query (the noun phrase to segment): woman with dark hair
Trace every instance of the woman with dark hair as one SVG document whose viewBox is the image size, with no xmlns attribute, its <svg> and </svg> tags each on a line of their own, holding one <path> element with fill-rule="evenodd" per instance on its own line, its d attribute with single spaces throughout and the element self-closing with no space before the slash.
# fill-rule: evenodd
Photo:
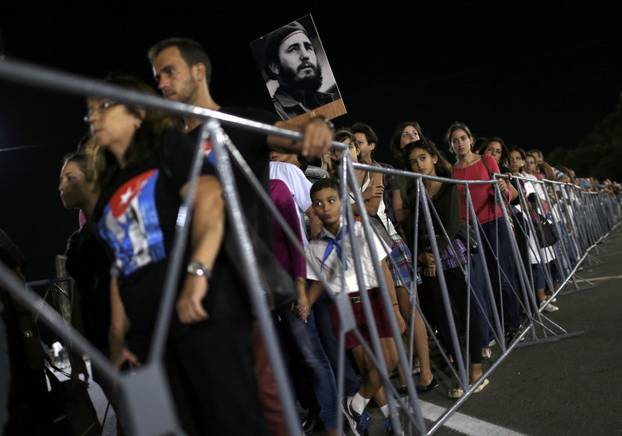
<svg viewBox="0 0 622 436">
<path fill-rule="evenodd" d="M 492 156 L 498 164 L 499 168 L 500 168 L 502 173 L 508 172 L 509 160 L 509 155 L 507 147 L 502 139 L 498 137 L 492 137 L 485 139 L 480 150 L 480 155 L 486 154 Z"/>
<path fill-rule="evenodd" d="M 156 111 L 103 98 L 87 98 L 87 118 L 99 149 L 95 180 L 101 192 L 93 217 L 99 235 L 107 248 L 114 272 L 111 281 L 111 358 L 116 365 L 137 365 L 147 359 L 169 263 L 179 207 L 188 190 L 188 177 L 194 154 L 194 142 L 173 127 L 175 123 Z M 164 359 L 170 386 L 182 426 L 190 434 L 266 434 L 267 430 L 259 407 L 251 343 L 252 319 L 246 288 L 231 259 L 221 245 L 225 236 L 225 219 L 221 185 L 216 176 L 203 174 L 199 177 L 190 226 L 191 230 L 183 256 L 186 267 L 177 284 L 178 296 Z M 106 80 L 111 84 L 133 91 L 154 94 L 151 89 L 131 78 L 123 77 Z"/>
<path fill-rule="evenodd" d="M 520 319 L 519 288 L 509 234 L 506 225 L 503 221 L 503 215 L 500 206 L 497 202 L 495 192 L 492 184 L 478 184 L 469 186 L 474 210 L 482 232 L 483 248 L 482 253 L 487 264 L 497 308 L 501 318 L 504 322 L 504 330 L 510 340 L 519 329 Z M 500 171 L 496 160 L 490 156 L 485 154 L 481 156 L 472 151 L 474 138 L 469 128 L 463 123 L 455 122 L 448 129 L 446 137 L 448 143 L 457 160 L 452 172 L 453 178 L 460 180 L 490 180 Z M 460 214 L 463 221 L 467 221 L 467 210 L 465 200 L 465 185 L 459 185 L 461 209 Z M 499 178 L 498 183 L 502 195 L 509 198 L 509 190 L 506 181 Z M 483 283 L 484 277 L 476 277 L 478 283 Z M 474 274 L 480 276 L 477 269 Z"/>
<path fill-rule="evenodd" d="M 412 120 L 400 123 L 393 132 L 390 143 L 390 147 L 394 158 L 400 162 L 400 167 L 405 168 L 407 167 L 406 162 L 403 161 L 403 151 L 406 145 L 424 138 L 421 127 L 418 121 Z"/>
<path fill-rule="evenodd" d="M 547 299 L 545 289 L 547 287 L 545 271 L 545 265 L 553 275 L 553 279 L 555 280 L 556 267 L 555 262 L 555 252 L 551 246 L 540 248 L 535 235 L 531 232 L 528 239 L 529 251 L 529 260 L 532 268 L 534 287 L 539 305 L 543 305 Z M 520 174 L 524 177 L 534 182 L 526 181 L 523 184 L 523 189 L 528 201 L 528 206 L 532 211 L 525 211 L 525 219 L 532 219 L 535 232 L 539 231 L 538 225 L 530 215 L 541 214 L 546 216 L 548 211 L 547 207 L 545 189 L 538 181 L 537 172 L 538 174 L 537 157 L 532 154 L 525 154 L 523 150 L 524 160 L 524 171 Z M 554 312 L 560 309 L 555 305 L 549 304 L 543 308 L 545 312 Z M 540 197 L 540 203 L 538 201 L 536 196 Z M 538 205 L 542 204 L 542 210 Z"/>
<path fill-rule="evenodd" d="M 469 292 L 464 272 L 467 267 L 467 251 L 463 242 L 456 236 L 461 226 L 459 213 L 460 201 L 457 185 L 428 179 L 423 179 L 426 193 L 438 215 L 438 219 L 432 213 L 432 219 L 436 234 L 435 238 L 443 265 L 436 265 L 432 252 L 430 239 L 421 210 L 419 220 L 418 257 L 423 269 L 423 290 L 431 296 L 442 343 L 452 356 L 456 356 L 450 337 L 449 327 L 437 272 L 442 267 L 447 286 L 452 310 L 459 337 L 464 338 L 466 334 L 466 325 L 468 320 L 470 368 L 469 377 L 470 383 L 474 383 L 483 375 L 482 360 L 482 349 L 486 346 L 485 327 L 485 313 L 480 309 L 473 290 Z M 451 167 L 434 145 L 424 140 L 418 140 L 407 145 L 403 151 L 403 156 L 412 171 L 428 176 L 451 177 Z M 417 192 L 416 187 L 409 194 L 408 201 L 413 211 L 416 200 Z M 455 398 L 461 397 L 464 393 L 461 388 L 452 388 L 449 393 L 450 397 Z M 449 241 L 439 229 L 441 225 L 447 233 Z M 478 392 L 488 384 L 487 379 L 478 388 Z"/>
<path fill-rule="evenodd" d="M 413 142 L 424 138 L 420 124 L 416 121 L 412 120 L 406 121 L 397 126 L 392 135 L 390 145 L 391 152 L 394 157 L 399 163 L 399 168 L 409 170 L 407 163 L 403 161 L 403 150 L 406 145 Z M 409 213 L 405 206 L 405 202 L 407 195 L 408 185 L 411 180 L 403 177 L 393 176 L 394 183 L 391 195 L 393 210 L 398 227 L 402 227 Z"/>
</svg>

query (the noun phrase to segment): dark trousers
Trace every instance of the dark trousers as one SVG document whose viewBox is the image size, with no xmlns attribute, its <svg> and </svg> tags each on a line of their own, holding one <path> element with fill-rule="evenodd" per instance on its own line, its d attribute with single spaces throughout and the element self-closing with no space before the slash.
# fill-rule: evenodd
<svg viewBox="0 0 622 436">
<path fill-rule="evenodd" d="M 462 338 L 462 349 L 464 355 L 467 327 L 467 313 L 469 317 L 469 357 L 471 363 L 482 363 L 482 348 L 487 346 L 487 340 L 485 322 L 486 314 L 478 304 L 475 299 L 474 291 L 472 289 L 469 297 L 464 275 L 459 268 L 443 270 L 451 305 L 451 310 L 459 339 Z M 438 325 L 441 342 L 447 351 L 455 357 L 456 353 L 452 353 L 453 347 L 450 334 L 450 329 L 438 277 L 427 277 L 423 276 L 423 285 L 426 293 L 432 296 L 435 315 Z"/>
<path fill-rule="evenodd" d="M 510 239 L 504 219 L 502 217 L 482 225 L 483 233 L 482 237 L 486 262 L 490 276 L 497 309 L 504 319 L 505 332 L 511 332 L 516 331 L 520 324 L 520 310 L 519 297 L 521 290 L 516 271 L 513 252 Z"/>
<path fill-rule="evenodd" d="M 174 324 L 168 346 L 166 365 L 170 386 L 182 426 L 189 435 L 268 435 L 268 430 L 258 401 L 257 382 L 255 375 L 252 342 L 252 325 L 250 320 L 242 319 L 224 319 L 183 326 Z"/>
</svg>

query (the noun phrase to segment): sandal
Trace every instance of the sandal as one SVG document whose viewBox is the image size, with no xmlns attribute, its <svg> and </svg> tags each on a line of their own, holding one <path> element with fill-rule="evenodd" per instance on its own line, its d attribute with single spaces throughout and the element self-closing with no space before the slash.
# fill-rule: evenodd
<svg viewBox="0 0 622 436">
<path fill-rule="evenodd" d="M 453 387 L 455 388 L 451 388 L 448 393 L 448 397 L 452 399 L 458 399 L 462 397 L 464 395 L 464 391 L 462 387 Z"/>
<path fill-rule="evenodd" d="M 436 387 L 438 386 L 438 382 L 435 378 L 434 376 L 433 376 L 430 382 L 426 385 L 415 385 L 416 391 L 419 393 L 426 393 L 431 391 Z"/>
<path fill-rule="evenodd" d="M 461 387 L 455 387 L 450 389 L 448 393 L 448 397 L 452 399 L 458 399 L 464 396 L 464 389 Z M 480 393 L 484 388 L 490 384 L 489 378 L 488 380 L 487 378 L 483 380 L 483 381 L 474 391 L 474 393 Z"/>
</svg>

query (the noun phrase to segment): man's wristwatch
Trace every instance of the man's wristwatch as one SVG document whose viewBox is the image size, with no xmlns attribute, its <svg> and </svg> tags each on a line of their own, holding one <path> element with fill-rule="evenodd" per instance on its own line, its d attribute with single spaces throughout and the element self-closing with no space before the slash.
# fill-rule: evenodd
<svg viewBox="0 0 622 436">
<path fill-rule="evenodd" d="M 207 279 L 209 279 L 211 275 L 209 268 L 204 264 L 200 262 L 196 261 L 191 261 L 188 265 L 186 270 L 188 274 L 205 277 Z"/>
</svg>

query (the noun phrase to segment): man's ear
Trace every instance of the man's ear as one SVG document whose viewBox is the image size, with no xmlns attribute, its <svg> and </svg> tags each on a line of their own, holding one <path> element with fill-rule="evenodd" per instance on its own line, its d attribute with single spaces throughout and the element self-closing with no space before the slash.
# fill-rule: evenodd
<svg viewBox="0 0 622 436">
<path fill-rule="evenodd" d="M 268 64 L 268 67 L 272 73 L 276 76 L 278 76 L 280 73 L 280 69 L 278 63 L 274 62 L 272 62 Z"/>
<path fill-rule="evenodd" d="M 376 143 L 374 142 L 370 142 L 369 144 L 370 148 L 372 151 L 375 150 L 376 146 Z"/>
<path fill-rule="evenodd" d="M 206 80 L 206 69 L 204 64 L 200 62 L 195 64 L 191 67 L 191 71 L 194 79 L 198 81 L 201 81 Z"/>
</svg>

